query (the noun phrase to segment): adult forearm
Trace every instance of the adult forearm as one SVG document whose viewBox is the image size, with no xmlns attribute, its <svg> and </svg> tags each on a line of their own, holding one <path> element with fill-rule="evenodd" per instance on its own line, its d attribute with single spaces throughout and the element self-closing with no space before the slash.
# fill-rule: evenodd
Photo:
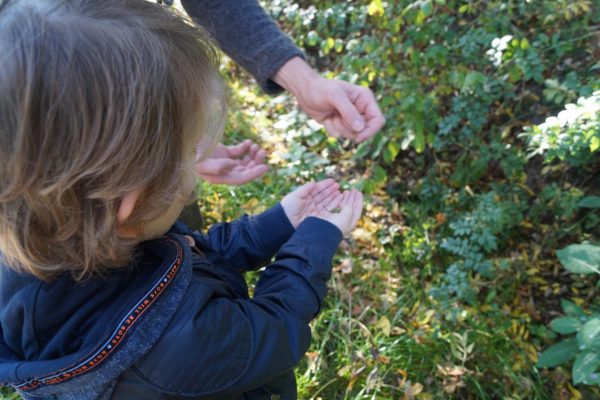
<svg viewBox="0 0 600 400">
<path fill-rule="evenodd" d="M 321 77 L 305 60 L 299 57 L 293 57 L 284 63 L 276 72 L 271 79 L 280 86 L 289 91 L 297 98 L 305 87 L 307 83 L 314 79 Z"/>
<path fill-rule="evenodd" d="M 190 16 L 200 25 L 210 32 L 223 50 L 227 54 L 255 77 L 261 87 L 268 93 L 276 93 L 282 89 L 271 79 L 280 68 L 289 60 L 295 57 L 303 57 L 303 53 L 298 49 L 289 37 L 282 33 L 256 0 L 182 0 L 182 4 Z"/>
</svg>

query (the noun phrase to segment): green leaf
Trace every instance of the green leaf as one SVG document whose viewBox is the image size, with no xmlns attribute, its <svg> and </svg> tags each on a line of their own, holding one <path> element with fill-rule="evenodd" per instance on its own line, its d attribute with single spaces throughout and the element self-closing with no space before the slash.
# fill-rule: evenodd
<svg viewBox="0 0 600 400">
<path fill-rule="evenodd" d="M 587 196 L 580 200 L 578 204 L 579 207 L 584 208 L 591 208 L 595 209 L 596 208 L 600 208 L 600 196 Z"/>
<path fill-rule="evenodd" d="M 541 368 L 553 367 L 561 364 L 573 358 L 576 354 L 578 350 L 576 338 L 571 338 L 555 344 L 547 349 L 540 355 L 537 366 Z"/>
<path fill-rule="evenodd" d="M 600 137 L 592 137 L 590 141 L 590 150 L 592 153 L 599 149 L 600 149 Z"/>
<path fill-rule="evenodd" d="M 425 150 L 426 144 L 426 139 L 424 134 L 419 132 L 417 132 L 414 137 L 413 146 L 415 150 L 417 153 L 421 153 Z"/>
<path fill-rule="evenodd" d="M 307 35 L 307 44 L 310 46 L 314 46 L 321 40 L 318 33 L 315 31 L 309 31 Z"/>
<path fill-rule="evenodd" d="M 564 299 L 561 300 L 561 305 L 564 313 L 569 316 L 578 317 L 587 317 L 587 314 L 578 306 L 574 303 L 568 300 Z"/>
<path fill-rule="evenodd" d="M 373 175 L 373 179 L 376 183 L 380 184 L 384 183 L 387 179 L 387 174 L 385 170 L 380 166 L 376 164 L 374 170 Z"/>
<path fill-rule="evenodd" d="M 327 54 L 332 50 L 335 45 L 335 40 L 332 38 L 330 37 L 321 43 L 321 47 L 324 53 Z"/>
<path fill-rule="evenodd" d="M 395 141 L 390 141 L 387 146 L 387 147 L 384 152 L 384 158 L 386 162 L 390 163 L 395 160 L 400 150 L 400 144 Z"/>
<path fill-rule="evenodd" d="M 423 24 L 426 19 L 427 15 L 426 14 L 423 10 L 419 10 L 416 15 L 415 20 L 415 25 L 417 25 L 418 26 Z"/>
<path fill-rule="evenodd" d="M 600 246 L 597 246 L 589 244 L 574 244 L 557 251 L 557 255 L 562 265 L 568 270 L 574 273 L 588 274 L 595 273 L 593 272 L 600 274 Z"/>
<path fill-rule="evenodd" d="M 600 316 L 595 316 L 588 320 L 580 329 L 577 335 L 577 339 L 580 350 L 585 350 L 593 348 L 600 351 Z"/>
<path fill-rule="evenodd" d="M 583 383 L 582 382 L 586 383 L 591 376 L 596 370 L 600 365 L 600 352 L 596 351 L 582 351 L 576 358 L 573 366 L 572 373 L 573 384 Z"/>
<path fill-rule="evenodd" d="M 579 319 L 571 317 L 561 317 L 555 319 L 551 321 L 550 326 L 553 331 L 562 334 L 568 334 L 572 333 L 577 332 L 582 325 Z"/>
</svg>

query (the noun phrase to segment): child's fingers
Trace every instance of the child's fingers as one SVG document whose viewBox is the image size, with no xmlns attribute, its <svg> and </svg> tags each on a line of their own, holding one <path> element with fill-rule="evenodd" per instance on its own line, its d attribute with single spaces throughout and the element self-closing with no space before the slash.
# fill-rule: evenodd
<svg viewBox="0 0 600 400">
<path fill-rule="evenodd" d="M 314 189 L 316 185 L 315 181 L 311 181 L 301 186 L 294 191 L 294 193 L 302 199 L 303 199 L 309 196 Z"/>
<path fill-rule="evenodd" d="M 360 191 L 356 191 L 353 195 L 352 202 L 352 207 L 353 211 L 352 222 L 351 226 L 354 227 L 357 223 L 360 218 L 362 213 L 363 203 L 363 195 Z"/>
<path fill-rule="evenodd" d="M 313 195 L 315 195 L 324 190 L 326 190 L 332 187 L 336 187 L 337 188 L 339 187 L 338 183 L 334 180 L 330 178 L 319 181 L 317 184 L 316 184 Z"/>
<path fill-rule="evenodd" d="M 334 179 L 330 178 L 327 178 L 317 182 L 318 187 L 322 189 L 332 185 L 338 185 L 338 184 Z"/>
<path fill-rule="evenodd" d="M 259 149 L 257 153 L 253 156 L 253 160 L 258 163 L 261 164 L 265 161 L 267 153 L 265 150 L 261 149 Z"/>
<path fill-rule="evenodd" d="M 198 174 L 203 175 L 220 175 L 228 173 L 231 170 L 237 165 L 237 162 L 233 160 L 224 158 L 218 159 L 209 159 L 196 163 L 196 170 Z"/>
<path fill-rule="evenodd" d="M 329 195 L 325 197 L 319 202 L 314 202 L 314 203 L 318 208 L 323 209 L 328 209 L 328 204 L 335 200 L 335 199 L 339 193 L 340 192 L 334 191 L 329 194 Z"/>
<path fill-rule="evenodd" d="M 312 192 L 312 199 L 314 203 L 319 204 L 325 199 L 329 197 L 332 193 L 334 193 L 338 191 L 337 185 L 331 185 L 327 187 L 326 187 L 318 192 L 316 193 Z"/>
<path fill-rule="evenodd" d="M 258 178 L 268 172 L 269 168 L 266 164 L 263 164 L 251 167 L 246 167 L 242 169 L 233 169 L 225 173 L 217 174 L 212 174 L 200 173 L 201 178 L 210 183 L 217 184 L 242 185 Z"/>
<path fill-rule="evenodd" d="M 249 156 L 252 160 L 253 159 L 255 158 L 257 153 L 261 150 L 259 145 L 255 144 L 252 144 L 250 147 L 249 152 Z"/>
<path fill-rule="evenodd" d="M 352 205 L 352 198 L 353 194 L 351 193 L 354 191 L 350 191 L 346 190 L 347 191 L 344 191 L 342 200 L 339 206 L 341 210 L 340 213 L 342 217 L 349 221 L 352 219 L 354 211 Z"/>
<path fill-rule="evenodd" d="M 342 200 L 343 196 L 341 192 L 335 192 L 330 195 L 330 197 L 325 200 L 320 204 L 319 205 L 321 209 L 326 211 L 330 213 L 335 211 L 338 208 L 340 208 L 340 204 Z"/>
<path fill-rule="evenodd" d="M 339 206 L 340 207 L 342 212 L 345 213 L 349 210 L 348 205 L 348 201 L 350 194 L 351 193 L 347 190 L 345 190 L 342 194 L 342 198 L 340 203 Z"/>
<path fill-rule="evenodd" d="M 251 147 L 252 147 L 253 143 L 251 140 L 247 139 L 242 142 L 236 145 L 231 146 L 227 146 L 226 145 L 228 154 L 233 158 L 238 158 L 246 154 Z"/>
<path fill-rule="evenodd" d="M 322 192 L 315 197 L 312 198 L 312 201 L 317 207 L 322 208 L 326 208 L 329 202 L 330 202 L 339 194 L 341 194 L 337 189 L 336 187 L 332 187 L 327 190 Z"/>
</svg>

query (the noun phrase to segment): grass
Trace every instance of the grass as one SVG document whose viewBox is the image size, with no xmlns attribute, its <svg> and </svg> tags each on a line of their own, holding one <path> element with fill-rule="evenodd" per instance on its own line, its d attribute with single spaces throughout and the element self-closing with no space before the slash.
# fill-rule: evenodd
<svg viewBox="0 0 600 400">
<path fill-rule="evenodd" d="M 531 243 L 519 243 L 532 238 L 514 239 L 517 251 L 510 255 L 511 268 L 498 274 L 490 284 L 481 284 L 484 301 L 473 304 L 444 303 L 430 297 L 430 288 L 438 283 L 447 263 L 431 256 L 439 245 L 435 233 L 440 222 L 399 189 L 405 184 L 396 179 L 397 185 L 375 185 L 366 198 L 364 215 L 352 237 L 342 244 L 334 263 L 334 270 L 324 310 L 312 324 L 313 338 L 311 348 L 296 370 L 300 399 L 499 399 L 586 398 L 600 394 L 597 389 L 589 387 L 572 387 L 567 369 L 539 370 L 535 367 L 539 353 L 548 343 L 545 309 L 554 301 L 540 295 L 557 286 L 546 278 L 558 279 L 556 264 L 545 259 L 531 260 Z M 297 185 L 311 179 L 334 176 L 349 186 L 363 187 L 371 177 L 360 158 L 351 156 L 356 150 L 352 144 L 328 139 L 323 131 L 308 129 L 302 116 L 293 112 L 294 103 L 286 96 L 273 99 L 245 89 L 234 97 L 233 116 L 227 131 L 234 134 L 233 142 L 247 136 L 258 141 L 271 152 L 272 171 L 262 181 L 232 189 L 201 183 L 201 207 L 216 221 L 218 217 L 233 218 L 238 214 L 257 212 L 272 204 Z M 278 129 L 276 121 L 291 120 L 284 129 Z M 243 79 L 235 81 L 238 88 L 252 85 Z M 260 123 L 248 124 L 257 116 Z M 533 274 L 533 264 L 541 270 Z M 318 157 L 327 154 L 326 163 Z"/>
<path fill-rule="evenodd" d="M 199 202 L 208 223 L 232 220 L 244 213 L 257 213 L 274 204 L 295 187 L 309 180 L 332 176 L 348 186 L 368 189 L 363 217 L 351 238 L 343 243 L 335 259 L 325 307 L 312 324 L 313 339 L 310 349 L 295 370 L 300 399 L 600 399 L 599 389 L 581 385 L 573 387 L 568 367 L 539 371 L 535 366 L 539 353 L 553 341 L 546 324 L 559 313 L 559 298 L 566 298 L 590 308 L 599 307 L 595 278 L 580 278 L 564 274 L 552 252 L 566 244 L 560 233 L 566 222 L 549 210 L 566 207 L 559 196 L 550 192 L 546 199 L 539 196 L 532 208 L 542 223 L 532 227 L 522 223 L 508 239 L 508 252 L 494 255 L 509 261 L 510 266 L 485 283 L 475 276 L 473 282 L 479 290 L 477 301 L 470 303 L 446 302 L 432 297 L 430 289 L 439 284 L 449 262 L 439 255 L 442 227 L 451 216 L 420 203 L 413 193 L 423 181 L 427 163 L 424 155 L 400 154 L 393 166 L 387 169 L 387 181 L 378 179 L 377 173 L 359 153 L 371 143 L 358 148 L 354 144 L 332 139 L 297 110 L 290 96 L 268 97 L 261 93 L 246 75 L 235 72 L 227 76 L 232 89 L 232 107 L 225 142 L 235 143 L 245 138 L 253 138 L 268 150 L 272 171 L 258 181 L 239 187 L 230 187 L 199 183 Z M 433 173 L 449 181 L 454 165 L 448 162 L 438 162 Z M 15 394 L 3 388 L 0 399 L 17 399 Z M 543 187 L 546 183 L 540 176 L 524 177 Z M 255 283 L 258 274 L 250 273 L 247 280 Z M 449 196 L 450 209 L 459 200 Z M 578 229 L 582 222 L 569 221 Z M 234 71 L 229 63 L 223 71 Z"/>
</svg>

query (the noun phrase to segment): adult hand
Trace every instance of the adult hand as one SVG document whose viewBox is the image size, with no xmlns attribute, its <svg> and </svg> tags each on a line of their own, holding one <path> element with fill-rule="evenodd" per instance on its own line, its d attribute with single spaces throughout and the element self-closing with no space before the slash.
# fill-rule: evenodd
<svg viewBox="0 0 600 400">
<path fill-rule="evenodd" d="M 300 106 L 310 117 L 323 124 L 330 135 L 336 137 L 340 136 L 354 140 L 359 143 L 374 136 L 385 124 L 385 119 L 371 90 L 370 89 L 339 80 L 329 80 L 322 77 L 298 56 L 285 63 L 273 77 L 274 81 L 294 94 Z"/>
<path fill-rule="evenodd" d="M 246 140 L 241 143 L 231 146 L 226 146 L 219 143 L 213 154 L 208 158 L 202 161 L 196 163 L 196 172 L 205 180 L 210 183 L 237 185 L 241 185 L 256 179 L 264 174 L 268 171 L 268 167 L 265 163 L 266 152 L 250 140 Z"/>
<path fill-rule="evenodd" d="M 309 213 L 319 207 L 324 207 L 324 202 L 329 201 L 339 194 L 339 184 L 332 179 L 327 179 L 317 182 L 310 182 L 298 188 L 284 197 L 281 202 L 283 208 L 285 213 L 293 227 L 297 228 L 300 223 L 309 215 Z"/>
</svg>

